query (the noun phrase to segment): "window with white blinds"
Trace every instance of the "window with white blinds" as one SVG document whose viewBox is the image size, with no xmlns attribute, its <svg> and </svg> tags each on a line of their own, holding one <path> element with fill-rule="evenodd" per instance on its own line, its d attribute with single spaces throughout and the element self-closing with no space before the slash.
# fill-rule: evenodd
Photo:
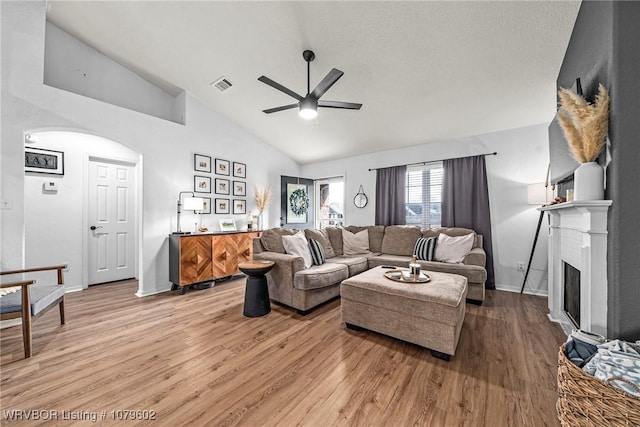
<svg viewBox="0 0 640 427">
<path fill-rule="evenodd" d="M 419 225 L 423 228 L 441 227 L 441 203 L 443 172 L 443 166 L 442 162 L 433 162 L 428 164 L 407 166 L 406 191 L 406 224 Z"/>
</svg>

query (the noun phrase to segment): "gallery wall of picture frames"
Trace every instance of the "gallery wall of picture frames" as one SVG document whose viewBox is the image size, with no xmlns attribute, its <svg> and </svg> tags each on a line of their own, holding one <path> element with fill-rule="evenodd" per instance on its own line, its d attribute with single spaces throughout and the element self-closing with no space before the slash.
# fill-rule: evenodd
<svg viewBox="0 0 640 427">
<path fill-rule="evenodd" d="M 245 163 L 233 161 L 195 153 L 194 158 L 194 192 L 196 196 L 205 198 L 205 208 L 202 214 L 222 214 L 245 215 L 247 211 L 247 200 L 243 198 L 247 196 L 247 184 L 245 180 L 247 176 L 247 168 Z M 212 194 L 212 197 L 204 197 L 206 194 Z M 210 173 L 212 176 L 205 175 Z"/>
</svg>

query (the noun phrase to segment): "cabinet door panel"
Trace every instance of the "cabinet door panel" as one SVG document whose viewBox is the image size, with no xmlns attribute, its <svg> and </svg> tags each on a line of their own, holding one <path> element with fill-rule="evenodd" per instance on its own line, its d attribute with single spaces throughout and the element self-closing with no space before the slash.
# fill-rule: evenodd
<svg viewBox="0 0 640 427">
<path fill-rule="evenodd" d="M 213 276 L 211 254 L 211 240 L 210 236 L 191 236 L 180 238 L 180 263 L 181 267 L 180 280 L 180 284 L 186 284 L 195 283 L 212 280 Z"/>
<path fill-rule="evenodd" d="M 213 269 L 213 274 L 215 278 L 224 277 L 228 275 L 226 271 L 227 271 L 228 259 L 226 245 L 226 236 L 212 236 L 212 247 Z"/>
</svg>

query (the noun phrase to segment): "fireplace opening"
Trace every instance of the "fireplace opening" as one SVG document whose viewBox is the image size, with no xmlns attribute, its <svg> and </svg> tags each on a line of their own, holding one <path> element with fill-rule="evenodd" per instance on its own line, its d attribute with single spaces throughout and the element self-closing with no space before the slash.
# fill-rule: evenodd
<svg viewBox="0 0 640 427">
<path fill-rule="evenodd" d="M 564 310 L 576 327 L 580 328 L 580 271 L 568 263 L 564 262 Z"/>
</svg>

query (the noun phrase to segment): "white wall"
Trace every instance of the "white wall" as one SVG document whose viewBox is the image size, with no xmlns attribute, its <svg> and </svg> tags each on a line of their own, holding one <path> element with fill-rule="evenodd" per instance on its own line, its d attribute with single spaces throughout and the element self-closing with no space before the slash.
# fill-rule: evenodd
<svg viewBox="0 0 640 427">
<path fill-rule="evenodd" d="M 178 99 L 107 57 L 47 21 L 46 26 L 44 66 L 44 83 L 51 86 L 78 94 L 179 123 L 184 124 L 184 110 L 180 111 Z"/>
<path fill-rule="evenodd" d="M 486 157 L 492 226 L 496 286 L 501 289 L 520 290 L 524 274 L 517 271 L 517 262 L 528 262 L 539 214 L 535 207 L 527 204 L 527 184 L 543 182 L 549 160 L 548 147 L 547 123 L 513 130 L 386 151 L 332 161 L 306 165 L 302 166 L 301 177 L 314 178 L 345 174 L 346 212 L 346 222 L 350 225 L 362 225 L 373 224 L 375 219 L 375 194 L 376 172 L 367 169 L 449 158 L 468 156 L 497 151 L 499 155 Z M 541 231 L 526 290 L 533 293 L 547 294 L 547 252 L 548 230 L 546 221 Z M 354 208 L 353 199 L 361 183 L 370 201 L 364 209 Z"/>
<path fill-rule="evenodd" d="M 1 198 L 11 208 L 0 210 L 1 236 L 0 268 L 6 269 L 43 264 L 41 260 L 25 257 L 25 230 L 24 169 L 24 133 L 48 130 L 70 130 L 97 135 L 127 146 L 142 157 L 143 179 L 142 246 L 139 295 L 145 295 L 169 289 L 167 235 L 175 229 L 176 203 L 178 192 L 193 189 L 193 154 L 198 153 L 246 163 L 248 195 L 253 185 L 270 185 L 277 190 L 281 174 L 298 176 L 301 168 L 293 160 L 208 108 L 190 95 L 185 95 L 186 125 L 181 125 L 44 85 L 43 80 L 44 45 L 46 3 L 42 1 L 24 2 L 0 2 L 2 39 L 1 160 Z M 56 262 L 68 261 L 69 246 L 78 243 L 61 240 L 52 243 L 51 252 L 60 254 Z M 266 216 L 269 226 L 277 226 L 279 215 L 278 203 L 272 203 Z M 219 217 L 211 215 L 206 224 L 215 226 Z M 250 195 L 247 199 L 248 210 L 256 208 Z M 236 218 L 241 227 L 245 224 L 245 215 Z M 65 237 L 65 229 L 58 234 Z"/>
</svg>

